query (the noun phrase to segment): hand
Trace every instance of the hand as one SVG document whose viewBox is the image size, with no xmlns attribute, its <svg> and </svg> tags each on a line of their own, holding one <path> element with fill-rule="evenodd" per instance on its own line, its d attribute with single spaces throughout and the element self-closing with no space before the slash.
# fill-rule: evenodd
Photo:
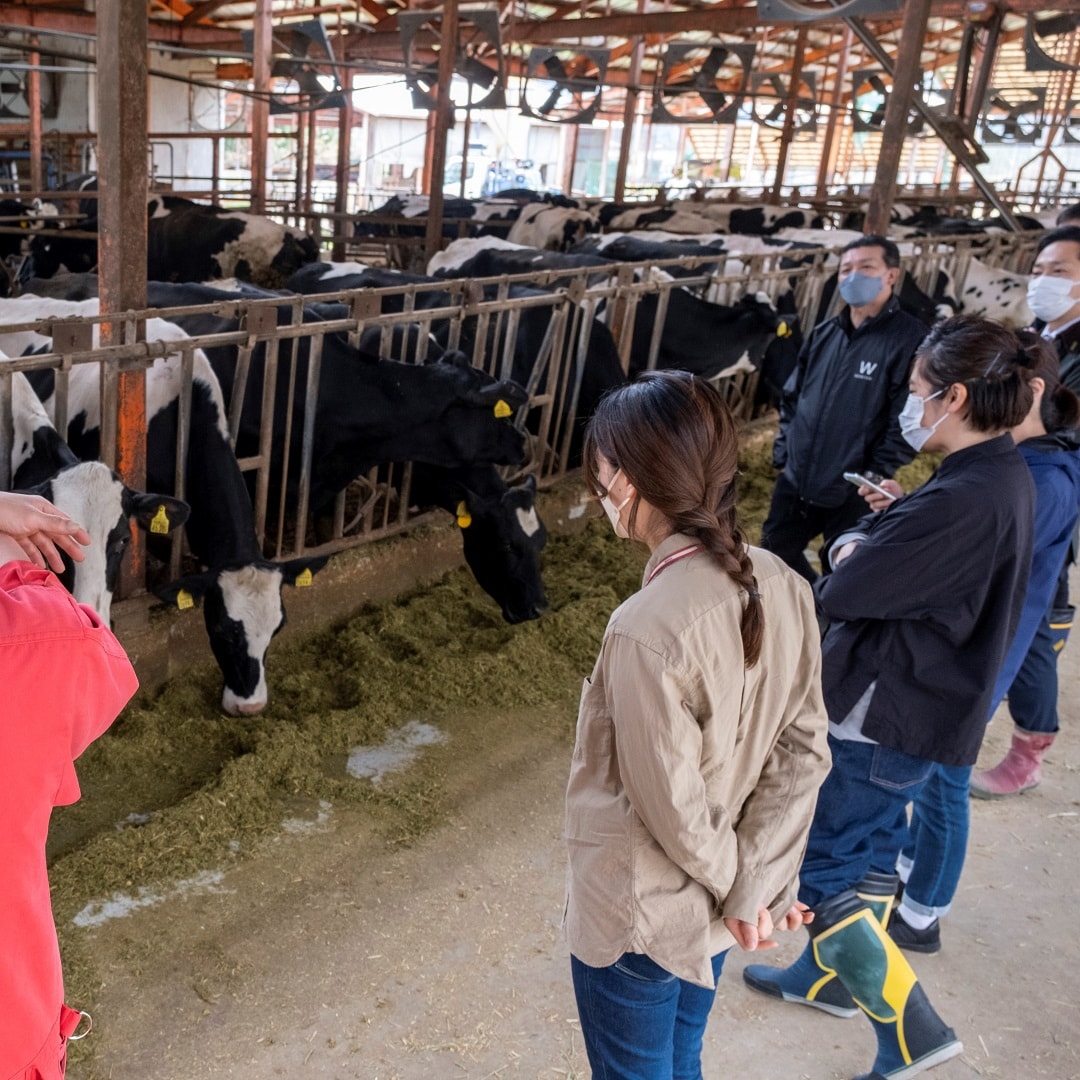
<svg viewBox="0 0 1080 1080">
<path fill-rule="evenodd" d="M 85 529 L 41 496 L 10 492 L 0 492 L 0 533 L 9 536 L 22 551 L 25 557 L 40 568 L 48 567 L 59 573 L 63 572 L 64 566 L 61 550 L 78 563 L 84 559 L 82 548 L 90 544 L 91 538 Z"/>
<path fill-rule="evenodd" d="M 733 918 L 725 917 L 723 921 L 726 927 L 741 948 L 747 952 L 764 950 L 776 947 L 778 943 L 769 939 L 774 929 L 772 918 L 767 908 L 763 907 L 759 910 L 757 925 Z"/>
<path fill-rule="evenodd" d="M 813 921 L 814 913 L 808 909 L 807 905 L 801 902 L 795 902 L 779 923 L 777 929 L 793 931 L 804 925 Z"/>
<path fill-rule="evenodd" d="M 858 488 L 858 494 L 863 497 L 872 511 L 878 512 L 891 505 L 894 500 L 882 495 L 868 486 L 863 485 Z M 885 479 L 878 482 L 878 486 L 882 488 L 897 498 L 902 497 L 904 492 L 900 485 L 893 479 Z"/>
</svg>

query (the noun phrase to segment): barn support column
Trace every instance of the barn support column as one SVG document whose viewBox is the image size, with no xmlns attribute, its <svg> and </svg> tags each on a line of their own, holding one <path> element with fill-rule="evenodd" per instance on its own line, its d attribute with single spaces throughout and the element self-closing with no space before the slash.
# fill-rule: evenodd
<svg viewBox="0 0 1080 1080">
<path fill-rule="evenodd" d="M 637 110 L 642 63 L 644 52 L 644 40 L 639 37 L 634 41 L 624 105 L 622 131 L 613 197 L 616 203 L 624 201 L 625 195 L 626 178 L 633 136 L 634 122 Z"/>
<path fill-rule="evenodd" d="M 41 105 L 40 54 L 35 50 L 29 56 L 30 70 L 28 74 L 29 144 L 29 179 L 31 191 L 37 194 L 44 190 L 42 151 L 42 131 L 43 121 Z M 38 43 L 35 37 L 32 42 L 35 47 Z"/>
<path fill-rule="evenodd" d="M 123 0 L 99 0 L 96 12 L 98 52 L 97 103 L 98 129 L 97 161 L 99 180 L 99 286 L 101 313 L 117 313 L 146 307 L 147 253 L 148 140 L 147 13 L 145 5 Z M 146 424 L 144 368 L 126 371 L 102 370 L 102 402 L 108 402 L 113 385 L 118 406 L 115 417 L 107 407 L 102 409 L 101 442 L 103 460 L 114 467 L 129 487 L 146 490 Z M 142 340 L 145 336 L 145 323 L 116 319 L 102 327 L 102 345 Z M 140 532 L 135 531 L 131 558 L 122 574 L 121 596 L 142 585 L 145 557 Z"/>
<path fill-rule="evenodd" d="M 914 72 L 912 72 L 910 85 L 906 86 L 905 96 L 909 106 L 914 106 L 923 118 L 949 148 L 957 160 L 969 173 L 986 200 L 993 206 L 1007 226 L 1014 231 L 1019 231 L 1019 226 L 1009 209 L 979 170 L 979 165 L 989 159 L 977 145 L 969 145 L 967 133 L 956 119 L 942 118 L 929 107 L 914 87 Z M 847 17 L 846 21 L 872 56 L 888 75 L 893 77 L 894 91 L 901 86 L 901 82 L 890 58 L 872 33 L 861 19 Z M 902 59 L 907 42 L 907 26 L 914 21 L 917 14 L 921 15 L 923 31 L 919 36 L 920 47 L 926 23 L 927 0 L 916 0 L 905 7 L 903 38 L 900 51 Z M 882 146 L 882 152 L 890 135 L 890 117 L 893 113 L 895 92 L 890 97 L 885 119 L 886 133 Z M 888 183 L 888 177 L 882 175 L 879 157 L 878 178 L 870 198 L 873 209 L 877 183 Z M 905 128 L 907 122 L 905 113 L 901 120 Z M 899 147 L 895 152 L 897 164 L 899 160 Z M 869 230 L 871 220 L 868 215 L 867 226 Z M 886 209 L 885 218 L 887 224 L 888 213 Z M 894 178 L 892 192 L 896 188 Z"/>
<path fill-rule="evenodd" d="M 428 215 L 425 239 L 425 258 L 430 259 L 441 247 L 442 225 L 444 201 L 443 182 L 445 173 L 447 136 L 454 117 L 454 106 L 450 91 L 456 58 L 458 31 L 458 0 L 445 0 L 439 33 L 440 39 L 437 98 L 431 145 L 431 166 L 429 176 L 430 191 Z"/>
<path fill-rule="evenodd" d="M 352 104 L 353 92 L 353 78 L 350 71 L 345 96 L 345 103 L 339 112 L 338 142 L 333 230 L 334 239 L 331 257 L 337 262 L 345 259 L 345 242 L 343 238 L 348 233 L 348 224 L 341 215 L 348 214 L 348 201 L 351 170 L 351 149 L 354 113 Z"/>
<path fill-rule="evenodd" d="M 271 0 L 256 0 L 253 18 L 253 86 L 255 95 L 252 104 L 251 131 L 251 209 L 257 213 L 264 213 L 266 206 L 267 159 L 269 126 L 270 57 L 272 46 Z"/>
<path fill-rule="evenodd" d="M 568 196 L 572 195 L 573 180 L 576 163 L 580 125 L 572 124 L 569 128 L 569 147 L 566 153 L 563 172 L 563 193 Z"/>
<path fill-rule="evenodd" d="M 842 110 L 844 86 L 847 76 L 847 66 L 853 38 L 851 27 L 846 27 L 843 34 L 834 70 L 834 81 L 817 179 L 817 198 L 821 200 L 827 198 L 827 188 L 835 171 L 836 152 L 837 148 L 836 135 Z"/>
<path fill-rule="evenodd" d="M 316 162 L 318 146 L 318 111 L 310 111 L 308 115 L 306 150 L 306 171 L 303 210 L 309 215 L 313 212 L 316 172 Z M 298 223 L 307 232 L 311 224 L 310 219 L 306 218 Z"/>
<path fill-rule="evenodd" d="M 961 85 L 963 93 L 954 107 L 958 118 L 969 138 L 974 139 L 975 132 L 992 75 L 1001 29 L 1003 13 L 997 7 L 985 27 L 986 35 L 977 64 L 974 79 L 970 84 L 965 80 Z M 954 160 L 949 187 L 949 198 L 954 200 L 959 190 L 960 162 Z M 972 46 L 978 33 L 978 28 L 972 26 Z"/>
<path fill-rule="evenodd" d="M 908 127 L 908 117 L 914 94 L 914 87 L 920 68 L 920 61 L 932 0 L 910 0 L 905 6 L 900 43 L 892 79 L 892 89 L 887 101 L 883 132 L 874 184 L 871 190 L 864 232 L 884 234 L 887 230 L 896 189 L 900 159 Z"/>
<path fill-rule="evenodd" d="M 790 146 L 794 133 L 796 111 L 798 103 L 804 57 L 808 33 L 807 24 L 803 23 L 797 32 L 790 74 L 790 81 L 785 110 L 785 115 L 779 148 L 774 184 L 767 202 L 772 205 L 779 205 L 786 169 Z"/>
</svg>

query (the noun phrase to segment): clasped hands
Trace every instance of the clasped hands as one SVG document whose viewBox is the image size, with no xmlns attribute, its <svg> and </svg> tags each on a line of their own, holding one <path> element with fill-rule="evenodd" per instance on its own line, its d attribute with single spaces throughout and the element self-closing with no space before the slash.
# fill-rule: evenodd
<svg viewBox="0 0 1080 1080">
<path fill-rule="evenodd" d="M 804 903 L 796 902 L 776 925 L 767 908 L 763 907 L 759 910 L 757 925 L 726 916 L 723 921 L 726 927 L 744 951 L 758 951 L 776 947 L 779 943 L 770 938 L 775 929 L 793 931 L 813 920 L 814 915 Z"/>
</svg>

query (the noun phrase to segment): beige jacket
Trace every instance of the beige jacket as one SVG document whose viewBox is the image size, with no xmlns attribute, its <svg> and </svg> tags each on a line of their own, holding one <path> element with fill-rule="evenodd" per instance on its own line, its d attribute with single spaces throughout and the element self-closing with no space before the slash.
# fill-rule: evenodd
<svg viewBox="0 0 1080 1080">
<path fill-rule="evenodd" d="M 643 953 L 682 979 L 712 988 L 711 957 L 734 944 L 722 916 L 754 922 L 762 905 L 777 919 L 795 902 L 798 871 L 820 784 L 828 771 L 827 718 L 821 694 L 819 633 L 810 586 L 768 551 L 750 549 L 766 618 L 760 663 L 745 670 L 741 640 L 742 591 L 704 550 L 670 564 L 649 582 L 651 571 L 667 556 L 695 542 L 678 533 L 663 542 L 646 565 L 643 587 L 612 614 L 592 676 L 584 682 L 566 805 L 566 839 L 569 851 L 568 897 L 565 924 L 571 953 L 588 966 L 608 966 L 625 952 Z"/>
</svg>

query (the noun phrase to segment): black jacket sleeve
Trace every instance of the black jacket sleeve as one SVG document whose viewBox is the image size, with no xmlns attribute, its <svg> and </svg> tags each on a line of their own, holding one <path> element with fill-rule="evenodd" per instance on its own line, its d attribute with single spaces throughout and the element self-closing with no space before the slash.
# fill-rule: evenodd
<svg viewBox="0 0 1080 1080">
<path fill-rule="evenodd" d="M 796 365 L 783 388 L 779 411 L 780 415 L 778 431 L 773 448 L 772 463 L 775 469 L 783 469 L 787 463 L 787 440 L 788 432 L 796 411 L 811 348 L 816 335 L 813 333 L 807 337 L 799 351 Z"/>
</svg>

